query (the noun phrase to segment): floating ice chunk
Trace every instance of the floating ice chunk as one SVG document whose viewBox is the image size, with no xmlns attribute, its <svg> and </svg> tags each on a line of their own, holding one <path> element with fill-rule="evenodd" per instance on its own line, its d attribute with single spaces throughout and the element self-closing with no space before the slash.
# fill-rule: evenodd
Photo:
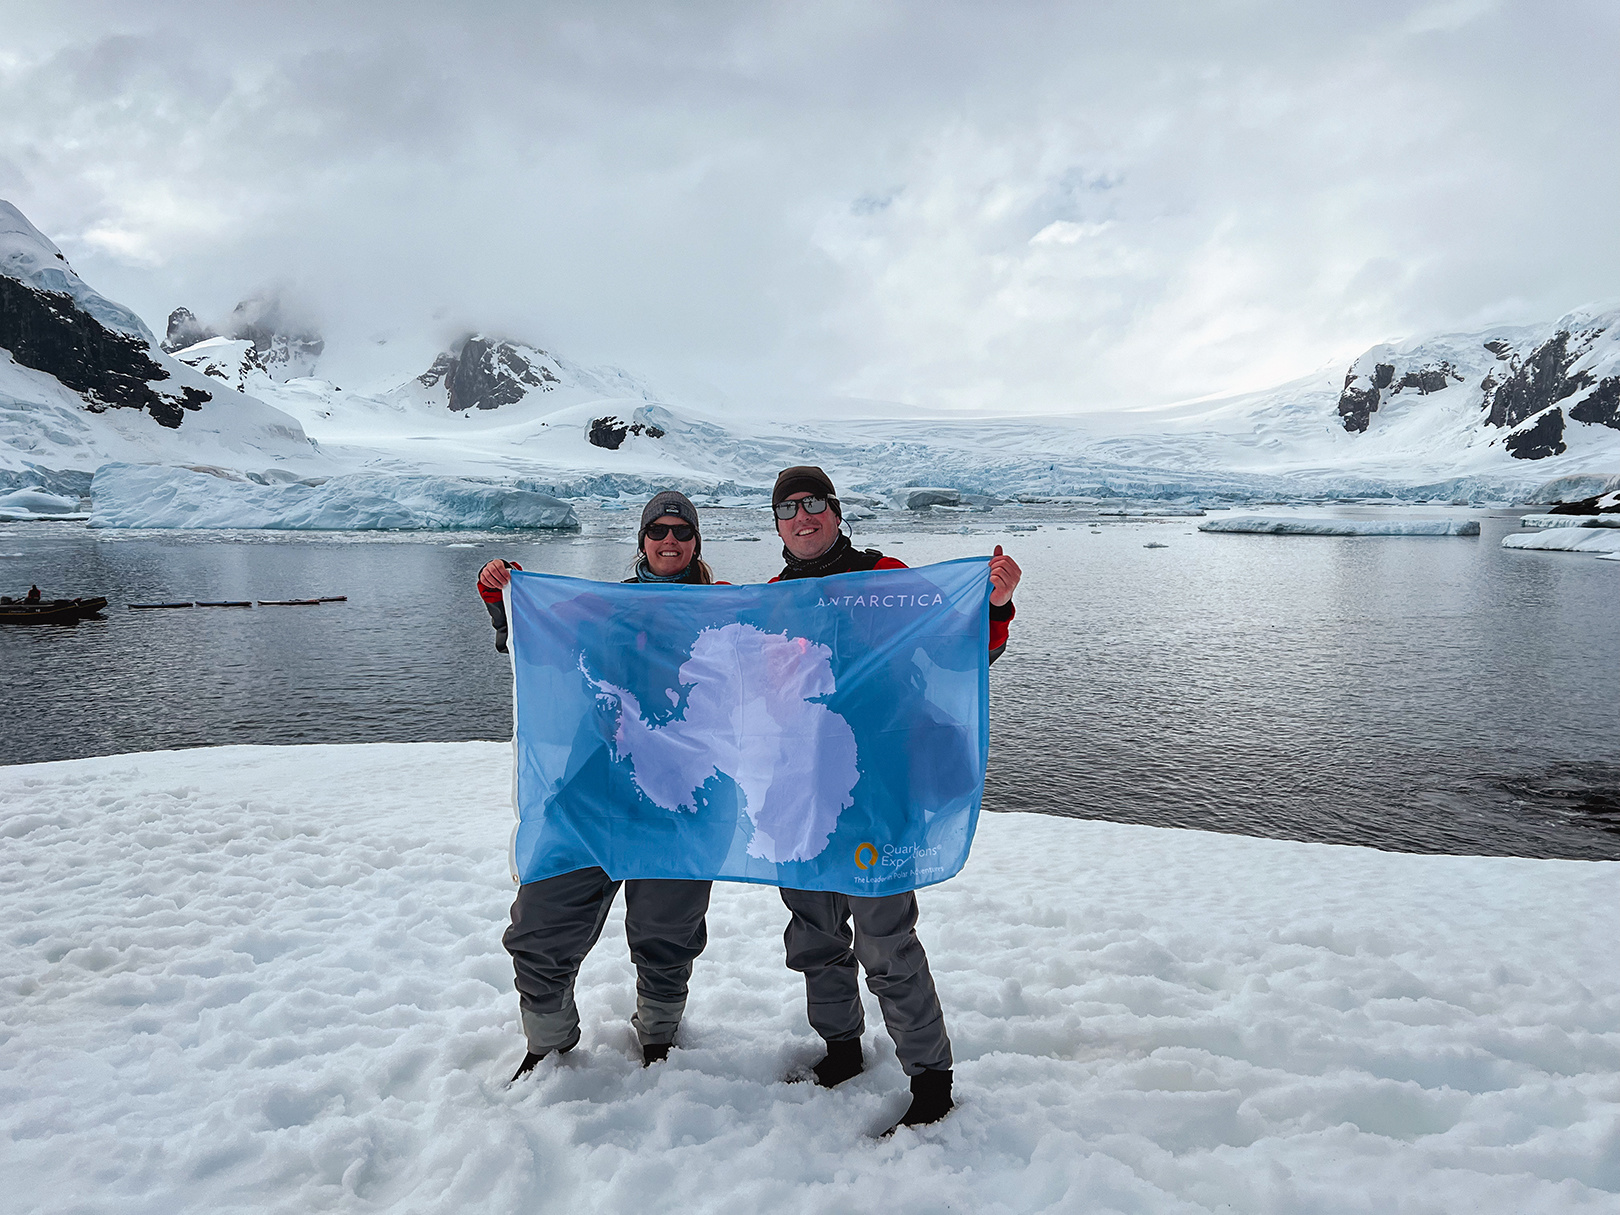
<svg viewBox="0 0 1620 1215">
<path fill-rule="evenodd" d="M 1148 507 L 1134 508 L 1113 508 L 1096 510 L 1096 514 L 1101 517 L 1203 517 L 1206 513 L 1202 508 L 1166 507 Z"/>
<path fill-rule="evenodd" d="M 17 489 L 0 494 L 0 521 L 10 522 L 37 519 L 52 519 L 67 520 L 88 518 L 79 512 L 80 499 L 50 493 L 37 487 Z"/>
<path fill-rule="evenodd" d="M 944 507 L 953 507 L 961 505 L 962 496 L 959 490 L 943 487 L 907 487 L 898 491 L 894 497 L 895 506 L 902 509 L 921 510 L 937 506 Z"/>
<path fill-rule="evenodd" d="M 36 514 L 60 514 L 76 512 L 79 507 L 79 499 L 50 493 L 38 488 L 23 488 L 0 494 L 0 509 L 29 511 Z"/>
<path fill-rule="evenodd" d="M 1504 537 L 1502 548 L 1548 551 L 1568 551 L 1588 553 L 1620 553 L 1620 529 L 1609 527 L 1556 527 L 1529 533 L 1522 532 Z"/>
<path fill-rule="evenodd" d="M 1199 531 L 1226 533 L 1335 536 L 1479 536 L 1481 527 L 1477 520 L 1435 520 L 1358 519 L 1249 516 L 1214 519 L 1199 525 Z"/>
<path fill-rule="evenodd" d="M 453 478 L 362 473 L 333 477 L 316 486 L 303 483 L 265 485 L 174 467 L 111 464 L 100 467 L 93 482 L 91 526 L 134 528 L 239 528 L 289 530 L 578 529 L 578 520 L 569 504 L 544 494 Z"/>
<path fill-rule="evenodd" d="M 1575 527 L 1620 528 L 1620 515 L 1531 514 L 1521 517 L 1520 523 L 1522 527 L 1539 528 L 1566 528 Z"/>
</svg>

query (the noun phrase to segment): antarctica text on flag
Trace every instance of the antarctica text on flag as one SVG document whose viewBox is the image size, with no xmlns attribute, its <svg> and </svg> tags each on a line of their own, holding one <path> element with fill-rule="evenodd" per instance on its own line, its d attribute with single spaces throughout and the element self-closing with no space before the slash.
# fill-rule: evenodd
<svg viewBox="0 0 1620 1215">
<path fill-rule="evenodd" d="M 988 744 L 988 558 L 971 558 L 913 569 L 868 571 L 750 586 L 604 583 L 514 570 L 508 596 L 514 671 L 517 829 L 513 849 L 514 874 L 524 883 L 594 865 L 616 878 L 721 879 L 865 895 L 897 893 L 944 881 L 965 863 L 980 809 Z"/>
</svg>

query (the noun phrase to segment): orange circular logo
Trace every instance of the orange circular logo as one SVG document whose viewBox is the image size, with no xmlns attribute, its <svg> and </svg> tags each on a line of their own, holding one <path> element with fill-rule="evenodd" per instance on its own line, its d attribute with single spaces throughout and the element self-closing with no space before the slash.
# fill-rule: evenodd
<svg viewBox="0 0 1620 1215">
<path fill-rule="evenodd" d="M 857 867 L 863 870 L 870 868 L 878 862 L 878 851 L 874 845 L 868 842 L 859 844 L 855 849 L 854 858 Z"/>
</svg>

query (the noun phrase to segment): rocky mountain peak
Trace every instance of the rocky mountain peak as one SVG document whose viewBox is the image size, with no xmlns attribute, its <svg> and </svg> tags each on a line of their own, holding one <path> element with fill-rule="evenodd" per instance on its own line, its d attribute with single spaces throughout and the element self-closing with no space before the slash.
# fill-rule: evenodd
<svg viewBox="0 0 1620 1215">
<path fill-rule="evenodd" d="M 171 312 L 168 319 L 166 334 L 160 346 L 165 352 L 172 353 L 219 335 L 205 325 L 186 307 L 178 307 Z"/>
<path fill-rule="evenodd" d="M 422 387 L 431 389 L 443 384 L 449 409 L 455 413 L 471 409 L 490 410 L 519 402 L 532 391 L 550 391 L 562 382 L 554 362 L 546 352 L 512 342 L 493 339 L 481 334 L 474 334 L 467 337 L 449 351 L 438 356 L 427 372 L 416 379 Z"/>
<path fill-rule="evenodd" d="M 167 352 L 177 354 L 201 342 L 216 338 L 251 342 L 261 369 L 273 380 L 280 382 L 313 374 L 325 344 L 322 336 L 309 324 L 296 320 L 277 292 L 267 290 L 238 303 L 224 323 L 216 328 L 202 322 L 189 308 L 177 307 L 169 316 L 167 332 L 161 347 Z"/>
<path fill-rule="evenodd" d="M 96 414 L 115 407 L 146 411 L 163 427 L 178 429 L 188 411 L 196 411 L 212 398 L 210 393 L 194 386 L 173 384 L 170 370 L 155 360 L 151 334 L 131 311 L 99 295 L 76 275 L 58 250 L 13 205 L 0 201 L 0 345 L 18 365 L 48 375 L 81 397 L 87 410 Z"/>
</svg>

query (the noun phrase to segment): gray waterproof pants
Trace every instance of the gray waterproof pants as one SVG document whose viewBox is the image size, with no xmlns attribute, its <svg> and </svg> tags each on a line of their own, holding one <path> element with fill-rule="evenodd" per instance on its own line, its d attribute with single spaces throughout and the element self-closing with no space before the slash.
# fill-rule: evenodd
<svg viewBox="0 0 1620 1215">
<path fill-rule="evenodd" d="M 523 1027 L 529 1050 L 540 1055 L 572 1047 L 580 1039 L 579 1016 L 574 997 L 575 980 L 583 960 L 598 939 L 621 883 L 610 879 L 601 868 L 592 867 L 521 885 L 511 911 L 511 923 L 502 940 L 513 960 Z M 632 1022 L 642 1046 L 672 1042 L 684 1011 L 693 961 L 707 945 L 705 918 L 711 891 L 710 881 L 650 880 L 625 881 L 626 931 L 631 957 L 637 969 L 637 1002 Z"/>
<path fill-rule="evenodd" d="M 906 1075 L 952 1068 L 952 1056 L 942 1011 L 923 945 L 916 933 L 917 903 L 913 892 L 872 898 L 782 888 L 779 893 L 793 915 L 784 935 L 788 967 L 805 975 L 809 1021 L 827 1042 L 858 1038 L 864 1030 L 864 1016 L 857 983 L 857 961 L 866 974 L 867 986 L 877 998 Z"/>
</svg>

